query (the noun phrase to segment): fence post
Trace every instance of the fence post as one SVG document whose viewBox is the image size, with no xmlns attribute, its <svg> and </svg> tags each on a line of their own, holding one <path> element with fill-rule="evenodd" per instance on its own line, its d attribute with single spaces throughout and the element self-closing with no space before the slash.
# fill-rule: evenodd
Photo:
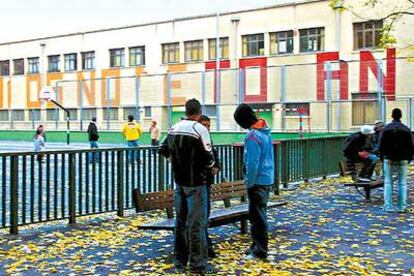
<svg viewBox="0 0 414 276">
<path fill-rule="evenodd" d="M 216 123 L 216 131 L 220 131 L 220 122 L 221 118 L 220 113 L 221 95 L 221 79 L 220 68 L 216 66 L 216 68 L 217 68 L 215 73 L 216 75 L 216 118 L 217 116 Z"/>
<path fill-rule="evenodd" d="M 286 86 L 286 67 L 287 66 L 283 65 L 281 67 L 281 78 L 280 85 L 281 83 L 280 92 L 280 97 L 281 107 L 280 105 L 281 111 L 281 127 L 282 131 L 286 131 Z"/>
<path fill-rule="evenodd" d="M 10 234 L 15 235 L 19 234 L 18 233 L 18 183 L 19 173 L 18 160 L 18 156 L 11 156 L 10 179 Z M 2 165 L 5 166 L 5 164 Z"/>
<path fill-rule="evenodd" d="M 201 98 L 202 104 L 201 102 L 202 108 L 202 113 L 205 114 L 206 114 L 206 84 L 206 80 L 205 71 L 202 71 L 201 74 L 202 79 L 201 80 L 202 90 L 201 88 L 202 96 L 202 100 Z"/>
<path fill-rule="evenodd" d="M 287 148 L 288 142 L 286 141 L 281 141 L 281 144 L 280 144 L 282 152 L 281 153 L 281 162 L 282 166 L 281 175 L 281 182 L 283 183 L 283 187 L 286 189 L 288 186 L 288 178 L 287 173 L 288 175 L 289 161 L 290 163 L 289 157 L 287 153 Z"/>
<path fill-rule="evenodd" d="M 59 109 L 57 105 L 55 105 L 55 128 L 58 129 L 59 125 Z M 55 85 L 55 101 L 58 102 L 59 102 L 60 98 L 59 100 L 59 81 L 57 81 Z"/>
<path fill-rule="evenodd" d="M 106 118 L 106 125 L 108 131 L 110 128 L 110 111 L 109 107 L 110 99 L 110 78 L 107 77 L 106 80 L 106 113 L 105 120 Z"/>
<path fill-rule="evenodd" d="M 328 62 L 327 65 L 327 78 L 326 76 L 327 82 L 327 131 L 330 132 L 331 130 L 331 110 L 332 92 L 332 66 L 331 62 Z"/>
<path fill-rule="evenodd" d="M 139 95 L 140 89 L 140 76 L 136 76 L 135 84 L 136 102 L 135 104 L 136 108 L 136 117 L 139 122 L 141 120 L 140 109 L 140 99 Z"/>
<path fill-rule="evenodd" d="M 80 115 L 79 113 L 80 119 L 79 117 L 80 125 L 80 129 L 82 132 L 83 128 L 83 82 L 84 81 L 80 80 L 79 96 L 80 110 Z"/>
<path fill-rule="evenodd" d="M 275 195 L 279 195 L 280 193 L 280 188 L 279 169 L 279 150 L 280 142 L 278 141 L 273 141 L 274 160 L 274 191 Z"/>
<path fill-rule="evenodd" d="M 76 169 L 75 162 L 75 154 L 70 152 L 69 157 L 69 224 L 75 224 L 76 222 L 76 207 L 75 178 L 75 173 Z"/>
<path fill-rule="evenodd" d="M 168 130 L 172 125 L 172 120 L 171 115 L 172 117 L 171 97 L 171 74 L 169 73 L 167 73 L 167 108 L 168 115 L 167 113 L 168 123 Z"/>
<path fill-rule="evenodd" d="M 123 152 L 124 151 L 120 150 L 117 153 L 117 208 L 118 206 L 117 214 L 120 218 L 124 216 L 124 209 L 123 202 L 124 204 L 123 191 L 123 167 L 124 169 L 123 160 Z"/>
</svg>

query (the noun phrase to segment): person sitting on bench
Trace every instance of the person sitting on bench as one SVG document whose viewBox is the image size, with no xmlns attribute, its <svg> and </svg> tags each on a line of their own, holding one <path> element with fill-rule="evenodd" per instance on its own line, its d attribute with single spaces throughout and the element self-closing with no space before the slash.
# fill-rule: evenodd
<svg viewBox="0 0 414 276">
<path fill-rule="evenodd" d="M 352 134 L 345 140 L 343 148 L 344 157 L 346 158 L 348 168 L 351 172 L 352 178 L 354 181 L 363 182 L 371 182 L 371 177 L 375 168 L 378 158 L 376 155 L 371 153 L 373 149 L 372 140 L 372 136 L 375 132 L 372 126 L 365 125 L 357 132 Z M 357 178 L 357 174 L 355 170 L 355 163 L 362 163 L 363 166 Z"/>
</svg>

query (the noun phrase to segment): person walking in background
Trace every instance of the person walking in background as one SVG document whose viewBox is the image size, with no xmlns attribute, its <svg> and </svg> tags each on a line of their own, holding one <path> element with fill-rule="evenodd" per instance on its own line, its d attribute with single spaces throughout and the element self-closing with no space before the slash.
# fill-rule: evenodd
<svg viewBox="0 0 414 276">
<path fill-rule="evenodd" d="M 246 252 L 246 259 L 250 260 L 258 258 L 262 259 L 266 259 L 268 255 L 268 236 L 267 205 L 270 191 L 274 182 L 274 155 L 270 131 L 264 119 L 258 119 L 250 106 L 246 104 L 240 104 L 237 108 L 234 114 L 234 118 L 238 125 L 243 128 L 249 130 L 244 141 L 244 163 L 243 167 L 244 175 L 244 182 L 247 189 L 249 212 L 249 218 L 251 225 L 251 233 L 252 243 L 250 247 Z"/>
<path fill-rule="evenodd" d="M 96 122 L 96 117 L 93 117 L 88 127 L 87 134 L 88 132 L 88 137 L 90 144 L 90 148 L 93 149 L 97 149 L 99 148 L 98 141 L 99 138 L 98 129 Z M 88 159 L 89 163 L 98 162 L 99 162 L 99 157 L 98 153 L 93 152 L 89 152 L 88 157 Z"/>
<path fill-rule="evenodd" d="M 122 129 L 122 133 L 126 140 L 129 148 L 138 148 L 139 146 L 139 140 L 142 134 L 142 128 L 140 124 L 134 120 L 134 116 L 132 115 L 128 115 L 128 122 L 124 124 L 123 128 Z M 139 154 L 137 151 L 134 155 L 134 150 L 130 150 L 128 154 L 129 162 L 132 164 L 134 161 L 139 162 Z"/>
<path fill-rule="evenodd" d="M 347 168 L 351 171 L 352 179 L 355 181 L 371 182 L 370 181 L 378 159 L 375 155 L 370 153 L 373 149 L 372 139 L 371 137 L 375 132 L 372 126 L 364 125 L 359 131 L 350 135 L 345 141 L 343 146 L 343 150 L 344 156 L 347 160 Z M 355 167 L 355 163 L 362 163 L 363 166 L 357 178 L 357 175 Z"/>
<path fill-rule="evenodd" d="M 207 243 L 206 230 L 208 223 L 207 210 L 208 212 L 207 201 L 207 181 L 205 171 L 214 167 L 215 161 L 209 133 L 207 129 L 198 122 L 201 114 L 201 105 L 197 99 L 190 99 L 185 103 L 186 119 L 180 121 L 170 128 L 167 136 L 163 142 L 160 149 L 160 154 L 169 159 L 171 162 L 174 175 L 175 187 L 174 200 L 176 216 L 175 225 L 174 264 L 177 270 L 183 270 L 189 261 L 190 273 L 199 274 L 214 273 L 215 271 L 208 263 L 208 247 Z"/>
<path fill-rule="evenodd" d="M 44 151 L 45 147 L 45 143 L 42 131 L 39 129 L 37 129 L 36 132 L 34 140 L 34 151 L 36 152 L 40 152 Z M 39 153 L 37 156 L 37 161 L 42 162 L 43 162 L 43 154 Z"/>
<path fill-rule="evenodd" d="M 381 133 L 379 141 L 379 151 L 381 156 L 384 160 L 384 210 L 387 212 L 394 211 L 393 202 L 393 172 L 396 172 L 398 180 L 398 194 L 397 211 L 404 212 L 407 210 L 407 175 L 408 165 L 413 158 L 414 150 L 414 137 L 409 128 L 401 122 L 402 114 L 401 109 L 395 108 L 392 112 L 393 121 L 385 127 Z"/>
<path fill-rule="evenodd" d="M 46 142 L 46 136 L 45 132 L 44 125 L 40 124 L 42 125 L 39 125 L 36 129 L 36 131 L 33 137 L 33 139 L 35 139 L 37 135 L 37 131 L 41 131 L 40 132 L 44 139 L 44 142 Z"/>
<path fill-rule="evenodd" d="M 214 153 L 215 162 L 214 166 L 210 169 L 210 168 L 206 169 L 207 187 L 207 195 L 208 207 L 207 216 L 209 219 L 211 208 L 211 185 L 214 184 L 214 178 L 218 173 L 220 170 L 220 165 L 217 151 L 215 149 L 213 143 L 211 143 L 212 147 L 213 155 Z M 215 258 L 216 254 L 213 248 L 213 244 L 211 239 L 208 234 L 208 227 L 206 227 L 206 233 L 208 245 L 208 256 L 211 258 Z M 210 119 L 209 117 L 205 115 L 201 115 L 199 121 L 202 125 L 206 127 L 206 128 L 210 133 Z"/>
<path fill-rule="evenodd" d="M 160 128 L 158 126 L 156 121 L 154 119 L 151 124 L 151 126 L 149 130 L 151 139 L 151 146 L 159 146 L 159 143 L 161 132 Z"/>
</svg>

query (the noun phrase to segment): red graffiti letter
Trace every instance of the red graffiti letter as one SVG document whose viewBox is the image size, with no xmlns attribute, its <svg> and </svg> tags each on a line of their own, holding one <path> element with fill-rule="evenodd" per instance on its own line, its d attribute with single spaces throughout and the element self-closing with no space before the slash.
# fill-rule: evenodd
<svg viewBox="0 0 414 276">
<path fill-rule="evenodd" d="M 318 53 L 317 56 L 317 100 L 325 100 L 325 81 L 327 78 L 327 73 L 324 67 L 325 62 L 330 61 L 339 61 L 339 52 L 329 52 L 327 53 Z M 340 61 L 340 70 L 335 70 L 331 72 L 331 80 L 337 79 L 340 80 L 340 99 L 344 100 L 348 99 L 348 64 L 344 61 Z"/>
<path fill-rule="evenodd" d="M 383 86 L 384 92 L 388 100 L 395 100 L 395 95 L 396 83 L 395 79 L 396 69 L 396 59 L 395 61 L 396 53 L 395 48 L 390 48 L 392 49 L 387 49 L 386 68 L 387 66 L 387 76 L 382 72 L 380 72 L 383 82 Z M 360 93 L 368 93 L 368 67 L 374 75 L 377 80 L 379 80 L 379 70 L 378 65 L 374 57 L 370 51 L 360 51 Z"/>
</svg>

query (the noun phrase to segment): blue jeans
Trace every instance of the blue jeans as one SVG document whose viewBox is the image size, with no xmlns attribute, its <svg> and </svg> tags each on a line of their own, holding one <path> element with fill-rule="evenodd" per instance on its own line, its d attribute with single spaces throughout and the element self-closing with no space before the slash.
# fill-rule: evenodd
<svg viewBox="0 0 414 276">
<path fill-rule="evenodd" d="M 249 218 L 251 225 L 250 231 L 251 233 L 252 243 L 248 251 L 255 256 L 261 258 L 267 258 L 268 252 L 268 233 L 267 210 L 267 205 L 270 191 L 272 186 L 271 185 L 265 186 L 259 185 L 255 185 L 247 190 L 249 209 Z"/>
<path fill-rule="evenodd" d="M 385 159 L 384 162 L 384 210 L 389 211 L 393 211 L 393 174 L 394 170 L 397 174 L 398 182 L 398 211 L 405 211 L 407 207 L 407 179 L 408 161 L 406 160 L 398 161 L 394 161 Z"/>
<path fill-rule="evenodd" d="M 136 150 L 130 150 L 128 153 L 128 158 L 130 163 L 131 163 L 135 161 L 139 161 L 139 152 Z M 139 146 L 139 140 L 135 140 L 131 141 L 127 141 L 128 148 L 138 148 Z"/>
<path fill-rule="evenodd" d="M 95 161 L 99 162 L 99 153 L 91 152 L 89 152 L 88 156 L 88 160 L 90 163 Z M 90 141 L 90 148 L 93 149 L 98 149 L 99 147 L 98 142 L 96 141 Z"/>
<path fill-rule="evenodd" d="M 174 257 L 176 262 L 185 266 L 189 260 L 190 270 L 202 270 L 206 268 L 208 257 L 208 245 L 206 231 L 208 223 L 208 193 L 206 185 L 194 187 L 183 187 L 179 185 L 176 185 L 174 199 L 176 218 L 174 235 L 175 233 Z"/>
</svg>

